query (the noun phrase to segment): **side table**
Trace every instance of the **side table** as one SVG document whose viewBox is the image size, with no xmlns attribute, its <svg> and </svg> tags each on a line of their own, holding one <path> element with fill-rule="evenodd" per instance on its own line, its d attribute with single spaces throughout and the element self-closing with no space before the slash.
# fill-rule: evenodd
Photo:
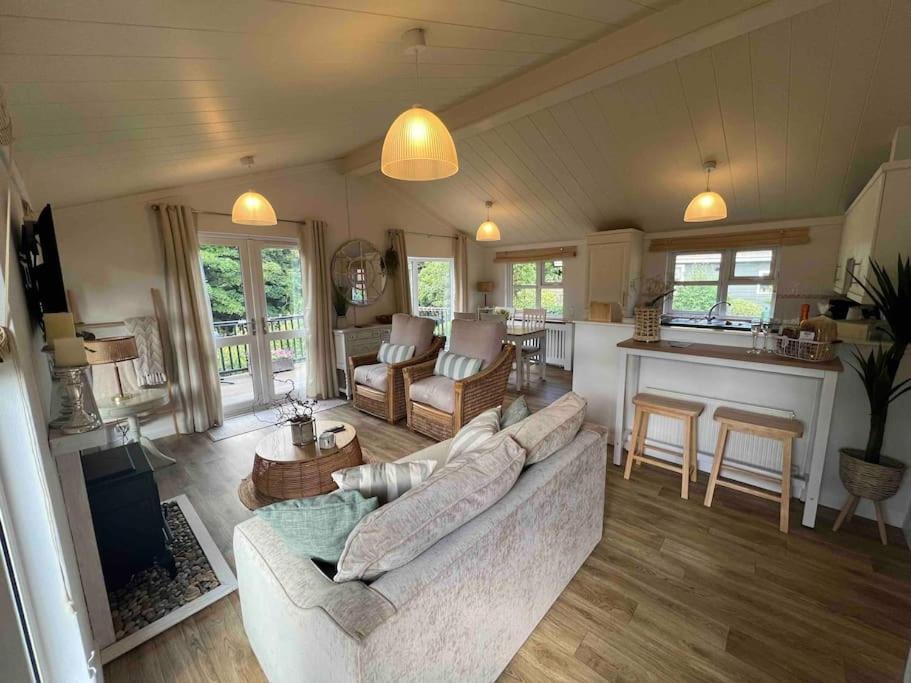
<svg viewBox="0 0 911 683">
<path fill-rule="evenodd" d="M 159 469 L 177 463 L 174 459 L 161 452 L 152 441 L 141 434 L 139 416 L 169 404 L 169 397 L 167 388 L 161 387 L 140 390 L 124 401 L 116 404 L 109 398 L 98 399 L 98 406 L 101 417 L 106 422 L 118 421 L 126 418 L 128 422 L 132 439 L 140 444 L 146 452 L 149 462 L 153 469 Z"/>
</svg>

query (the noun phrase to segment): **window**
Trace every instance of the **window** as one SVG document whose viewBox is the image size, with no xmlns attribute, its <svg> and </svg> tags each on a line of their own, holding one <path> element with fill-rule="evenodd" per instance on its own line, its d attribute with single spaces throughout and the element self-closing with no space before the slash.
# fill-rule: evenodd
<svg viewBox="0 0 911 683">
<path fill-rule="evenodd" d="M 452 319 L 454 288 L 453 265 L 454 261 L 450 258 L 429 258 L 412 257 L 408 258 L 413 315 L 432 318 L 437 321 L 436 334 L 444 335 L 448 337 Z"/>
<path fill-rule="evenodd" d="M 563 290 L 564 264 L 562 260 L 547 260 L 545 261 L 509 264 L 509 299 L 511 307 L 518 311 L 524 308 L 545 308 L 548 317 L 562 318 L 564 313 Z"/>
<path fill-rule="evenodd" d="M 673 296 L 665 301 L 665 313 L 677 315 L 705 315 L 716 302 L 728 301 L 725 317 L 738 318 L 771 318 L 774 308 L 777 252 L 773 249 L 757 250 L 736 250 L 732 249 L 697 253 L 676 253 L 670 255 L 668 277 L 675 289 Z"/>
</svg>

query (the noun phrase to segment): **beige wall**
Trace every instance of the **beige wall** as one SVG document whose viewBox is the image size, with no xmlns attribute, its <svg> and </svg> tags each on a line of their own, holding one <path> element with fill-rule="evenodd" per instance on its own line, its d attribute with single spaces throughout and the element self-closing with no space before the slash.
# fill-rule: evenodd
<svg viewBox="0 0 911 683">
<path fill-rule="evenodd" d="M 87 321 L 108 321 L 151 312 L 150 287 L 164 288 L 163 261 L 158 230 L 148 205 L 160 201 L 183 203 L 200 210 L 229 212 L 235 198 L 251 186 L 268 197 L 280 218 L 295 219 L 319 218 L 330 226 L 327 247 L 330 252 L 352 237 L 367 239 L 383 250 L 387 247 L 386 230 L 395 228 L 448 236 L 454 234 L 454 228 L 393 189 L 378 175 L 349 178 L 350 220 L 349 230 L 345 203 L 346 179 L 328 163 L 259 174 L 252 177 L 215 181 L 64 208 L 55 208 L 55 220 L 66 286 L 74 292 L 81 317 Z M 227 217 L 200 215 L 199 231 L 269 237 L 296 237 L 297 226 L 284 222 L 268 229 L 233 225 Z M 408 240 L 409 255 L 452 256 L 452 240 L 416 236 Z M 376 305 L 360 308 L 354 313 L 358 324 L 371 322 L 377 314 L 393 312 L 392 285 Z M 477 250 L 473 245 L 469 257 L 477 258 Z M 470 277 L 478 267 L 469 268 Z"/>
</svg>

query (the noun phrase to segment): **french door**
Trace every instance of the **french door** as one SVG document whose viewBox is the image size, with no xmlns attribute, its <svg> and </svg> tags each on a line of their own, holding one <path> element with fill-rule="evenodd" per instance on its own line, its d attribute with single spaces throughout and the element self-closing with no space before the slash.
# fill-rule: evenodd
<svg viewBox="0 0 911 683">
<path fill-rule="evenodd" d="M 410 291 L 413 315 L 432 318 L 437 322 L 435 334 L 449 337 L 453 311 L 454 283 L 454 259 L 447 258 L 408 257 Z"/>
<path fill-rule="evenodd" d="M 228 238 L 200 235 L 200 255 L 212 315 L 217 364 L 225 415 L 238 414 L 274 402 L 292 389 L 302 397 L 306 395 L 307 339 L 304 324 L 304 298 L 299 247 L 296 243 L 287 241 Z"/>
</svg>

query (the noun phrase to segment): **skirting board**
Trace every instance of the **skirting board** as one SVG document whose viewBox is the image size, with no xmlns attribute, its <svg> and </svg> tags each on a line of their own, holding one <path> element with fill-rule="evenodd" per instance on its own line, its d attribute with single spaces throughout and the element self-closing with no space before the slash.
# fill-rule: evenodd
<svg viewBox="0 0 911 683">
<path fill-rule="evenodd" d="M 105 664 L 133 649 L 228 595 L 237 589 L 237 582 L 236 578 L 199 517 L 186 495 L 182 494 L 163 502 L 173 502 L 177 503 L 220 583 L 218 587 L 120 640 L 101 650 L 101 663 Z"/>
</svg>

